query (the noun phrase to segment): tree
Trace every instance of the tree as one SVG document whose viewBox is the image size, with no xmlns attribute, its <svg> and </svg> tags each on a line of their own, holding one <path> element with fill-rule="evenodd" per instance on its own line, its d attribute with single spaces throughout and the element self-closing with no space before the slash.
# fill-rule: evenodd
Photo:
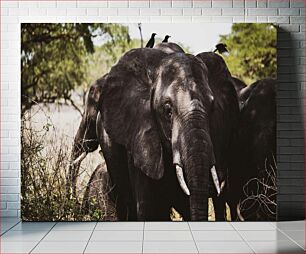
<svg viewBox="0 0 306 254">
<path fill-rule="evenodd" d="M 88 59 L 86 56 L 95 52 L 94 39 L 99 37 L 106 46 L 106 49 L 112 52 L 113 45 L 120 45 L 126 47 L 130 40 L 127 26 L 117 24 L 57 23 L 59 24 L 45 23 L 33 23 L 31 24 L 21 24 L 21 66 L 22 70 L 21 77 L 22 105 L 22 114 L 35 103 L 40 103 L 69 102 L 75 106 L 72 98 L 72 94 L 75 89 L 82 86 L 87 87 L 86 77 L 88 66 Z"/>
<path fill-rule="evenodd" d="M 233 24 L 231 33 L 227 35 L 220 35 L 220 42 L 225 43 L 231 55 L 223 57 L 225 60 L 233 76 L 235 76 L 243 80 L 249 84 L 259 79 L 270 77 L 272 78 L 276 78 L 277 63 L 276 52 L 276 28 L 270 24 L 264 24 L 247 23 L 243 24 Z"/>
</svg>

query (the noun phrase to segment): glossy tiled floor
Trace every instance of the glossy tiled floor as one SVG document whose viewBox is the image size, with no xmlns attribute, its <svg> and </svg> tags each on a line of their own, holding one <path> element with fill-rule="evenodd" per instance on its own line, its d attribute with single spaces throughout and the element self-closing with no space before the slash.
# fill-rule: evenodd
<svg viewBox="0 0 306 254">
<path fill-rule="evenodd" d="M 87 223 L 83 222 L 35 223 L 23 223 L 14 218 L 1 218 L 1 253 L 288 253 L 304 253 L 305 247 L 305 221 L 285 222 L 232 222 L 144 222 L 91 222 Z"/>
</svg>

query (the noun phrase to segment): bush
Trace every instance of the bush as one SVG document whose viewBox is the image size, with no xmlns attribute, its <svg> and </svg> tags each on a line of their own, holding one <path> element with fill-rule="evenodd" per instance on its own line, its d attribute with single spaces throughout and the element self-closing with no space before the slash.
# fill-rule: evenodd
<svg viewBox="0 0 306 254">
<path fill-rule="evenodd" d="M 71 138 L 64 135 L 60 135 L 52 123 L 51 119 L 45 114 L 45 123 L 41 128 L 37 128 L 33 119 L 35 115 L 42 112 L 42 107 L 36 112 L 32 109 L 28 111 L 22 116 L 21 135 L 21 214 L 23 221 L 68 221 L 103 220 L 104 211 L 96 207 L 95 210 L 88 215 L 83 214 L 80 204 L 92 170 L 88 170 L 88 165 L 81 168 L 82 180 L 78 185 L 78 199 L 71 199 L 66 192 L 66 176 L 70 162 Z M 101 214 L 101 216 L 96 215 Z"/>
</svg>

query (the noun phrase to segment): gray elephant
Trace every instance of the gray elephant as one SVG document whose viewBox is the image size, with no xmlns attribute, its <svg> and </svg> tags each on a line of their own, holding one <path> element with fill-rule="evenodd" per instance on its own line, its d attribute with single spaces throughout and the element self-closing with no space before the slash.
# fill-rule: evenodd
<svg viewBox="0 0 306 254">
<path fill-rule="evenodd" d="M 99 144 L 97 137 L 96 130 L 96 122 L 98 111 L 97 106 L 100 98 L 102 85 L 104 81 L 108 74 L 97 80 L 94 84 L 92 84 L 86 95 L 85 106 L 85 110 L 83 114 L 82 119 L 77 132 L 75 136 L 71 156 L 71 161 L 68 172 L 66 178 L 66 182 L 67 196 L 71 198 L 76 198 L 76 185 L 79 172 L 80 164 L 87 154 L 94 151 L 98 148 Z"/>
<path fill-rule="evenodd" d="M 239 112 L 238 101 L 234 82 L 225 62 L 221 56 L 212 52 L 205 52 L 197 55 L 205 64 L 208 69 L 208 75 L 209 85 L 214 95 L 214 105 L 210 120 L 210 132 L 214 148 L 214 152 L 216 163 L 216 167 L 222 182 L 228 179 L 231 173 L 229 169 L 231 157 L 230 156 L 234 139 L 236 135 L 239 117 Z M 213 199 L 213 201 L 217 220 L 225 219 L 226 217 L 225 210 L 226 212 L 225 202 L 227 198 L 227 190 L 229 186 L 227 181 L 226 185 L 226 189 L 218 199 Z"/>
<path fill-rule="evenodd" d="M 118 186 L 118 217 L 132 216 L 128 219 L 147 220 L 169 220 L 169 211 L 172 205 L 179 210 L 186 220 L 207 220 L 207 215 L 210 178 L 219 195 L 226 175 L 227 161 L 224 155 L 228 150 L 238 113 L 237 97 L 232 83 L 228 80 L 226 75 L 222 78 L 216 78 L 226 70 L 210 71 L 201 55 L 197 57 L 182 53 L 164 54 L 161 50 L 151 49 L 137 49 L 129 52 L 113 67 L 108 75 L 99 104 L 100 114 L 97 121 L 98 131 L 101 145 L 111 177 Z M 225 144 L 219 146 L 218 141 Z M 224 116 L 228 117 L 223 121 Z"/>
<path fill-rule="evenodd" d="M 204 63 L 205 59 L 182 53 L 172 52 L 156 49 L 138 49 L 132 50 L 125 54 L 111 70 L 100 86 L 102 93 L 97 107 L 99 112 L 96 120 L 97 136 L 103 152 L 111 179 L 115 186 L 118 218 L 122 220 L 169 220 L 169 212 L 171 207 L 175 207 L 183 216 L 185 220 L 207 220 L 208 202 L 208 196 L 212 195 L 216 197 L 221 193 L 227 173 L 226 169 L 227 158 L 222 158 L 221 154 L 227 151 L 238 113 L 238 107 L 237 98 L 233 84 L 228 80 L 227 74 L 222 75 L 224 70 L 209 73 L 209 69 L 215 70 Z M 224 137 L 226 141 L 224 147 L 216 142 L 223 142 L 217 135 Z M 227 114 L 227 110 L 232 113 L 227 119 L 218 119 Z M 218 133 L 219 124 L 228 125 L 222 127 Z M 220 215 L 224 218 L 224 208 Z M 221 74 L 222 79 L 214 77 Z M 83 157 L 74 158 L 76 162 Z M 221 132 L 228 127 L 229 131 Z"/>
<path fill-rule="evenodd" d="M 272 79 L 265 79 L 256 82 L 241 91 L 241 96 L 240 100 L 242 101 L 240 117 L 237 136 L 234 143 L 231 156 L 232 160 L 230 168 L 231 172 L 229 181 L 231 185 L 229 189 L 228 202 L 230 206 L 233 220 L 271 220 L 275 219 L 276 205 L 276 190 L 274 190 L 276 178 L 275 176 L 276 134 L 276 81 Z M 263 194 L 261 187 L 271 186 L 267 190 L 266 196 L 269 197 L 269 201 L 264 204 L 255 199 L 251 199 L 243 203 L 250 209 L 241 210 L 240 203 L 248 198 L 248 195 L 256 196 L 260 193 Z M 249 182 L 246 189 L 244 186 Z M 265 197 L 262 194 L 262 201 Z M 259 183 L 256 179 L 260 180 Z"/>
</svg>

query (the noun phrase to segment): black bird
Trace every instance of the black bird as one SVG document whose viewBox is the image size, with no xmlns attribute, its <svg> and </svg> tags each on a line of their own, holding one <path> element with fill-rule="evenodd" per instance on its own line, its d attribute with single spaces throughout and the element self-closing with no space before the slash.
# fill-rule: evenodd
<svg viewBox="0 0 306 254">
<path fill-rule="evenodd" d="M 152 33 L 151 37 L 147 44 L 146 43 L 146 48 L 153 48 L 155 41 L 154 36 L 155 38 L 156 33 Z"/>
<path fill-rule="evenodd" d="M 213 51 L 216 52 L 218 51 L 221 55 L 222 54 L 226 52 L 229 53 L 227 49 L 227 45 L 222 43 L 217 44 L 215 47 L 217 48 Z"/>
<path fill-rule="evenodd" d="M 163 41 L 161 42 L 166 43 L 167 43 L 169 38 L 172 36 L 166 35 Z"/>
</svg>

